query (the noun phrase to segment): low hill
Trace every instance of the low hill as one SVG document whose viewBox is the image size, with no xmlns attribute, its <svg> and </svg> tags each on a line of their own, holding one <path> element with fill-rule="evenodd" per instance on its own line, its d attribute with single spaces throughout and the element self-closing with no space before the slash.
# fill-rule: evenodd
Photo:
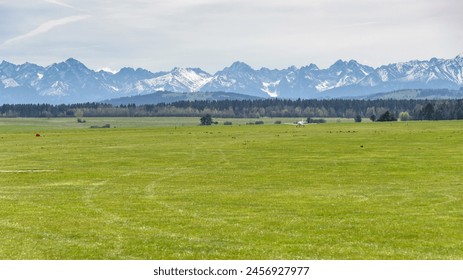
<svg viewBox="0 0 463 280">
<path fill-rule="evenodd" d="M 130 104 L 141 105 L 149 104 L 170 103 L 180 101 L 210 100 L 214 100 L 218 101 L 223 100 L 252 100 L 263 99 L 259 97 L 241 94 L 224 92 L 193 92 L 195 93 L 187 92 L 180 93 L 174 92 L 170 92 L 161 91 L 150 94 L 133 96 L 129 97 L 124 97 L 102 101 L 102 103 L 105 103 L 117 106 Z"/>
<path fill-rule="evenodd" d="M 383 93 L 379 93 L 363 97 L 363 99 L 368 99 L 372 100 L 379 99 L 395 99 L 399 100 L 404 99 L 413 99 L 418 100 L 427 99 L 431 100 L 456 99 L 463 99 L 463 88 L 458 90 L 442 89 L 406 89 Z"/>
</svg>

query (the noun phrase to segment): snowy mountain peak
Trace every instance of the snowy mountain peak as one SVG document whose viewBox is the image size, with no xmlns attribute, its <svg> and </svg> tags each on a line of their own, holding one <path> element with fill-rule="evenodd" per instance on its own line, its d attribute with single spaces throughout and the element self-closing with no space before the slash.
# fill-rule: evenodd
<svg viewBox="0 0 463 280">
<path fill-rule="evenodd" d="M 347 62 L 343 60 L 340 59 L 338 60 L 332 65 L 327 69 L 331 70 L 338 70 L 343 68 L 347 66 Z"/>
<path fill-rule="evenodd" d="M 2 63 L 0 63 L 0 67 L 2 67 L 2 68 L 7 66 L 11 66 L 15 65 L 5 60 L 2 60 Z"/>
<path fill-rule="evenodd" d="M 459 54 L 459 55 L 455 57 L 454 61 L 456 61 L 463 65 L 463 53 Z"/>
<path fill-rule="evenodd" d="M 356 60 L 350 60 L 347 62 L 347 66 L 352 67 L 362 67 L 361 63 L 360 65 Z"/>
<path fill-rule="evenodd" d="M 255 71 L 249 65 L 243 62 L 237 61 L 230 66 L 231 67 L 225 68 L 231 71 L 248 72 Z"/>
<path fill-rule="evenodd" d="M 320 70 L 317 65 L 316 65 L 312 63 L 311 64 L 307 66 L 304 66 L 300 69 L 302 70 L 304 69 L 306 71 L 316 71 Z"/>
<path fill-rule="evenodd" d="M 16 72 L 17 65 L 11 63 L 4 60 L 3 60 L 1 64 L 0 65 L 0 74 L 4 73 L 6 75 L 13 75 L 14 72 Z"/>
<path fill-rule="evenodd" d="M 73 58 L 69 58 L 64 62 L 67 64 L 73 66 L 77 66 L 84 65 L 81 62 Z"/>
<path fill-rule="evenodd" d="M 341 71 L 347 69 L 355 70 L 362 69 L 367 70 L 365 71 L 369 72 L 373 71 L 373 68 L 363 65 L 359 63 L 355 60 L 343 61 L 345 60 L 338 60 L 332 65 L 328 68 L 328 70 L 337 71 Z"/>
<path fill-rule="evenodd" d="M 124 67 L 120 69 L 116 74 L 130 74 L 135 73 L 135 69 L 130 67 Z"/>
<path fill-rule="evenodd" d="M 206 72 L 196 68 L 183 68 L 177 67 L 168 72 L 154 74 L 155 77 L 150 79 L 146 79 L 136 82 L 134 88 L 137 93 L 147 92 L 163 91 L 186 92 L 194 92 L 198 91 L 207 83 L 212 79 L 212 76 Z"/>
<path fill-rule="evenodd" d="M 181 75 L 183 76 L 198 75 L 207 77 L 211 76 L 208 73 L 198 68 L 186 68 L 176 67 L 171 71 L 169 72 L 173 74 L 174 75 Z"/>
</svg>

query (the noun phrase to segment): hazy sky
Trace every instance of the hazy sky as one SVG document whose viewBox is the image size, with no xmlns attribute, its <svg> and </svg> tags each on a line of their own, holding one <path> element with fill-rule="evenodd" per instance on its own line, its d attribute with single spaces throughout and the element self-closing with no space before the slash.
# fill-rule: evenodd
<svg viewBox="0 0 463 280">
<path fill-rule="evenodd" d="M 0 0 L 0 59 L 16 63 L 30 62 L 46 65 L 73 57 L 95 70 L 103 68 L 118 70 L 123 66 L 140 67 L 153 71 L 169 70 L 174 67 L 199 67 L 211 73 L 218 71 L 238 60 L 246 62 L 253 67 L 284 68 L 294 65 L 299 67 L 313 63 L 324 69 L 339 59 L 353 59 L 373 66 L 415 59 L 452 58 L 463 52 L 463 0 L 234 0 L 40 0 Z"/>
</svg>

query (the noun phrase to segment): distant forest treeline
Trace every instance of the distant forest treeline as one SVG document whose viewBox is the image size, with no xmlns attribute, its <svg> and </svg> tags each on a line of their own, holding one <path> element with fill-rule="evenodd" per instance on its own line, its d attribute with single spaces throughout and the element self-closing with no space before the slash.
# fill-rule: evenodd
<svg viewBox="0 0 463 280">
<path fill-rule="evenodd" d="M 444 120 L 463 119 L 463 99 L 457 100 L 348 100 L 341 99 L 323 100 L 300 100 L 264 99 L 260 100 L 234 100 L 212 101 L 181 101 L 168 104 L 163 103 L 154 105 L 137 105 L 133 104 L 116 106 L 99 103 L 92 103 L 65 105 L 33 104 L 11 105 L 0 105 L 0 117 L 140 117 L 172 116 L 187 117 L 199 117 L 207 114 L 219 118 L 248 118 L 271 117 L 321 117 L 354 118 L 359 117 L 366 118 L 377 117 L 388 111 L 394 116 L 398 117 L 403 112 L 408 113 L 410 119 L 423 120 Z"/>
</svg>

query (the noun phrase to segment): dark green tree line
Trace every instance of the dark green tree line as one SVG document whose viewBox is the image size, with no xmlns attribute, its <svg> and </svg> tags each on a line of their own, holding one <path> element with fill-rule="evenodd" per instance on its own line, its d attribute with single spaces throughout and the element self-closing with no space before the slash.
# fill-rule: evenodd
<svg viewBox="0 0 463 280">
<path fill-rule="evenodd" d="M 376 119 L 388 112 L 392 116 L 396 117 L 406 112 L 411 120 L 442 120 L 463 119 L 463 100 L 346 100 L 342 99 L 322 100 L 305 100 L 301 99 L 293 100 L 269 99 L 260 100 L 235 100 L 213 101 L 183 101 L 166 104 L 166 103 L 142 105 L 133 104 L 116 106 L 99 103 L 92 103 L 65 105 L 33 104 L 0 105 L 0 117 L 90 117 L 144 117 L 167 116 L 190 117 L 201 117 L 208 114 L 214 117 L 233 118 L 286 117 L 315 117 L 324 118 L 328 117 L 345 118 L 354 118 L 358 120 L 365 118 Z"/>
</svg>

